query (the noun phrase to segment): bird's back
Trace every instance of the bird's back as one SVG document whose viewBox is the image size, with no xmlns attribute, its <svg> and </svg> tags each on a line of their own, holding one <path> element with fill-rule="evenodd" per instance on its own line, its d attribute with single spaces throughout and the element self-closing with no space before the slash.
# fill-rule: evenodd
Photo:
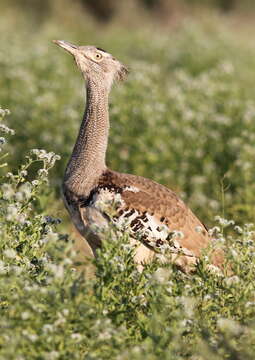
<svg viewBox="0 0 255 360">
<path fill-rule="evenodd" d="M 208 247 L 210 243 L 210 238 L 205 227 L 192 212 L 174 192 L 167 188 L 151 180 L 138 176 L 120 173 L 107 169 L 99 178 L 95 186 L 87 198 L 73 196 L 71 201 L 72 213 L 72 217 L 76 219 L 75 223 L 78 229 L 88 240 L 93 250 L 100 246 L 100 236 L 96 229 L 105 228 L 110 220 L 121 230 L 128 228 L 133 239 L 143 245 L 137 250 L 139 253 L 137 257 L 139 262 L 143 262 L 153 258 L 155 254 L 167 251 L 171 253 L 172 260 L 176 262 L 186 271 L 197 262 L 202 250 Z M 215 265 L 221 260 L 217 258 L 214 261 Z"/>
</svg>

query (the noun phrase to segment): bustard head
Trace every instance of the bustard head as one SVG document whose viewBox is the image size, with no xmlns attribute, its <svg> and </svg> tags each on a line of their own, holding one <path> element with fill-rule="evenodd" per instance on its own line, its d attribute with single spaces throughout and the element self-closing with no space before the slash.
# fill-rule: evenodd
<svg viewBox="0 0 255 360">
<path fill-rule="evenodd" d="M 81 71 L 86 79 L 91 79 L 98 82 L 102 85 L 105 83 L 109 88 L 114 80 L 123 80 L 128 72 L 127 68 L 122 64 L 115 58 L 104 50 L 100 48 L 93 46 L 77 46 L 65 41 L 61 40 L 53 40 L 54 44 L 55 43 L 73 55 L 75 60 L 78 67 Z"/>
</svg>

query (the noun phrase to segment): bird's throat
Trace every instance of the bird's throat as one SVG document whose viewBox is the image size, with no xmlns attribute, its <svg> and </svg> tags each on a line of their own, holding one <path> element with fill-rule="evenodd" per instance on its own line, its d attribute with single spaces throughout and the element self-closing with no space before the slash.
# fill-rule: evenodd
<svg viewBox="0 0 255 360">
<path fill-rule="evenodd" d="M 108 102 L 108 96 L 109 90 L 103 86 L 98 82 L 88 79 L 86 85 L 87 95 L 85 112 L 73 151 L 65 172 L 64 181 L 64 186 L 79 196 L 88 196 L 91 191 L 94 187 L 100 175 L 102 174 L 106 167 L 105 162 L 105 158 L 107 146 L 109 127 Z"/>
</svg>

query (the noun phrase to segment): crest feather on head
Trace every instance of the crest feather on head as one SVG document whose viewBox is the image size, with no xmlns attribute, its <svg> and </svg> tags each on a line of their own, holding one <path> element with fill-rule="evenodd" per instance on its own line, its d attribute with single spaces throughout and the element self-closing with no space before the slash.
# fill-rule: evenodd
<svg viewBox="0 0 255 360">
<path fill-rule="evenodd" d="M 126 66 L 125 67 L 122 63 L 120 67 L 120 68 L 117 72 L 115 76 L 115 79 L 118 81 L 124 81 L 126 78 L 129 72 L 129 71 Z"/>
</svg>

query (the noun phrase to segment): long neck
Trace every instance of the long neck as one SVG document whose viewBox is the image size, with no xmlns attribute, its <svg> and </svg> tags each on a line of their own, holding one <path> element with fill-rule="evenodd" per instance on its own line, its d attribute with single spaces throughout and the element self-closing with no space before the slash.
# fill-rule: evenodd
<svg viewBox="0 0 255 360">
<path fill-rule="evenodd" d="M 107 146 L 109 128 L 108 99 L 109 89 L 103 87 L 99 84 L 88 78 L 86 87 L 87 93 L 86 108 L 79 132 L 71 157 L 67 166 L 64 178 L 64 183 L 69 189 L 79 195 L 88 196 L 90 192 L 95 185 L 98 178 L 106 168 L 105 162 L 105 158 Z"/>
</svg>

